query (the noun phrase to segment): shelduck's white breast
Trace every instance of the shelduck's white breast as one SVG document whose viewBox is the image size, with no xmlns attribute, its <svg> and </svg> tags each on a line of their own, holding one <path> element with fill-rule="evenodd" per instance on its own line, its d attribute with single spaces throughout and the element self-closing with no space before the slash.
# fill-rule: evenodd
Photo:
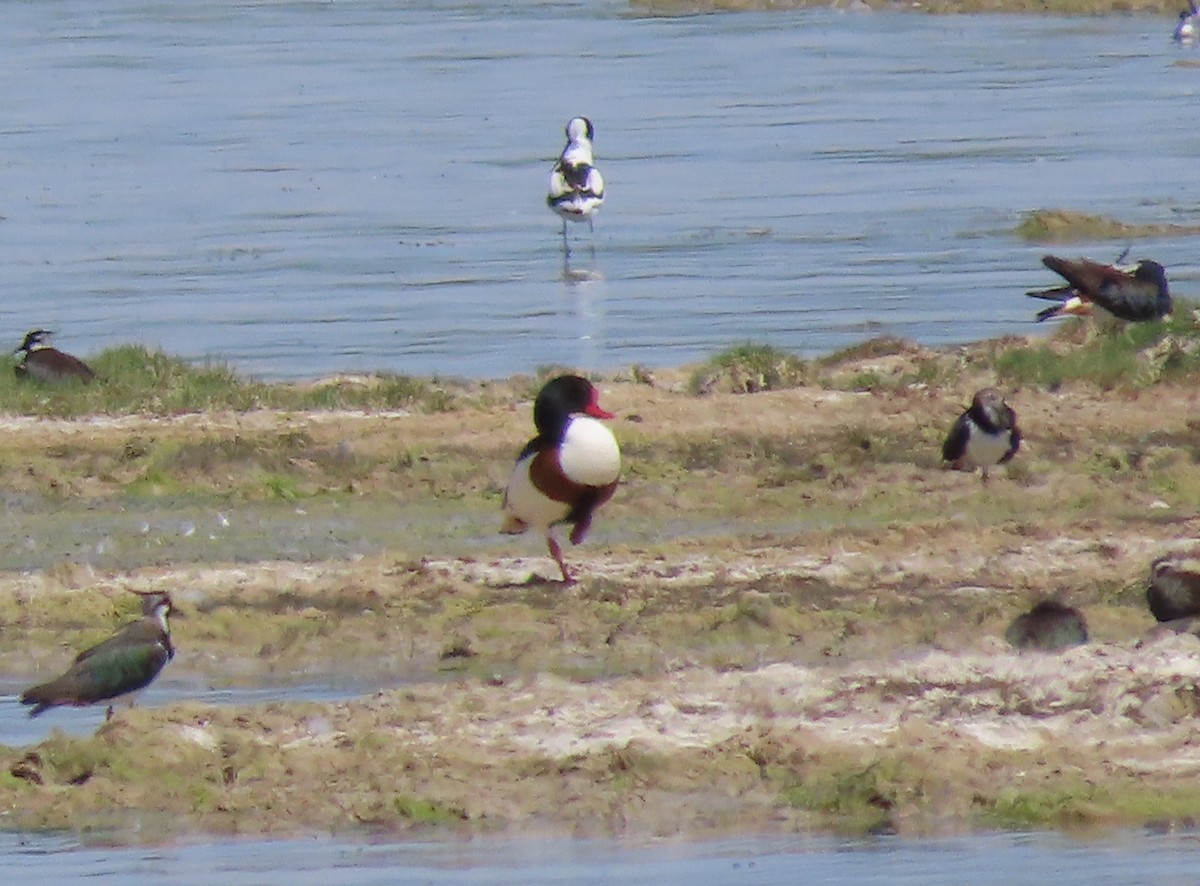
<svg viewBox="0 0 1200 886">
<path fill-rule="evenodd" d="M 560 449 L 560 463 L 565 476 L 576 483 L 592 486 L 605 486 L 617 480 L 620 473 L 620 449 L 613 434 L 603 422 L 588 416 L 575 416 L 569 424 Z"/>
</svg>

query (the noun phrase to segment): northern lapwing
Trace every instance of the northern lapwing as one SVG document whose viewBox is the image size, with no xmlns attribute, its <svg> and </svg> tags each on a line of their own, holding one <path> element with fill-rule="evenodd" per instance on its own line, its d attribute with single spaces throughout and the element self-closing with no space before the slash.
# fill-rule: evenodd
<svg viewBox="0 0 1200 886">
<path fill-rule="evenodd" d="M 1151 565 L 1146 597 L 1150 611 L 1157 621 L 1164 622 L 1200 617 L 1200 548 L 1193 543 L 1154 559 Z"/>
<path fill-rule="evenodd" d="M 22 356 L 13 369 L 18 378 L 26 378 L 45 383 L 59 383 L 76 380 L 86 384 L 95 378 L 95 372 L 81 360 L 49 345 L 48 340 L 54 333 L 43 329 L 36 329 L 27 333 L 22 343 L 13 353 Z"/>
<path fill-rule="evenodd" d="M 599 406 L 597 389 L 587 380 L 575 375 L 563 375 L 548 381 L 536 396 L 533 411 L 537 434 L 522 450 L 513 466 L 504 495 L 502 533 L 518 534 L 530 528 L 545 534 L 550 553 L 560 568 L 564 584 L 573 582 L 554 531 L 559 524 L 571 524 L 570 541 L 576 545 L 585 538 L 597 509 L 612 497 L 618 485 L 621 463 L 620 451 L 614 436 L 602 420 L 614 417 Z"/>
<path fill-rule="evenodd" d="M 562 219 L 563 248 L 569 252 L 567 237 L 567 222 L 588 222 L 589 231 L 594 231 L 593 216 L 602 206 L 604 199 L 604 181 L 594 162 L 593 149 L 594 127 L 587 117 L 573 117 L 566 126 L 567 143 L 550 174 L 547 203 Z"/>
<path fill-rule="evenodd" d="M 70 667 L 59 677 L 24 691 L 20 697 L 21 704 L 32 706 L 29 716 L 34 717 L 54 706 L 84 706 L 113 699 L 141 690 L 154 680 L 175 653 L 171 639 L 168 618 L 174 610 L 170 595 L 165 592 L 134 592 L 142 595 L 142 618 L 125 625 L 109 638 L 79 653 Z M 105 719 L 112 718 L 113 708 L 109 705 Z"/>
<path fill-rule="evenodd" d="M 981 469 L 983 482 L 987 483 L 989 467 L 1009 462 L 1018 450 L 1022 439 L 1015 412 L 1008 406 L 999 392 L 992 388 L 985 388 L 975 392 L 970 406 L 957 417 L 942 447 L 942 459 L 956 470 L 970 470 Z"/>
<path fill-rule="evenodd" d="M 1172 303 L 1165 269 L 1155 261 L 1141 260 L 1131 267 L 1105 264 L 1084 258 L 1071 260 L 1048 255 L 1043 258 L 1043 264 L 1064 278 L 1069 285 L 1028 291 L 1030 297 L 1052 300 L 1060 303 L 1037 314 L 1038 321 L 1067 314 L 1089 315 L 1096 306 L 1122 320 L 1135 322 L 1161 319 L 1172 312 Z"/>
<path fill-rule="evenodd" d="M 1085 644 L 1088 640 L 1088 632 L 1085 619 L 1078 610 L 1054 600 L 1043 600 L 1034 605 L 1029 611 L 1016 617 L 1006 629 L 1005 638 L 1011 645 L 1019 649 L 1035 649 L 1045 651 L 1057 651 L 1071 646 Z"/>
</svg>

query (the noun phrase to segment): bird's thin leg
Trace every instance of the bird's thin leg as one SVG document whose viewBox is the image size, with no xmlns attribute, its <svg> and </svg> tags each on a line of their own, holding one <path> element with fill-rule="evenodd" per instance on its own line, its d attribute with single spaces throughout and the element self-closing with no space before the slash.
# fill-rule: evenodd
<svg viewBox="0 0 1200 886">
<path fill-rule="evenodd" d="M 562 242 L 565 255 L 570 256 L 570 251 L 567 232 L 567 222 L 564 217 L 562 224 Z"/>
<path fill-rule="evenodd" d="M 568 569 L 563 556 L 560 544 L 552 535 L 547 535 L 548 548 L 551 555 L 555 560 L 559 566 L 562 574 L 564 584 L 572 584 L 574 580 Z"/>
</svg>

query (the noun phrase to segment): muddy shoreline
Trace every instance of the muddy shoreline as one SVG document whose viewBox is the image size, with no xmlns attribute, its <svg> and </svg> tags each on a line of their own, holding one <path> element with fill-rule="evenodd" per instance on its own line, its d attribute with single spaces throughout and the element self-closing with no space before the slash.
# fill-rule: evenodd
<svg viewBox="0 0 1200 886">
<path fill-rule="evenodd" d="M 563 588 L 540 540 L 494 535 L 507 464 L 529 430 L 529 378 L 460 392 L 454 409 L 220 413 L 68 420 L 7 419 L 0 454 L 10 492 L 9 523 L 47 551 L 73 531 L 63 514 L 136 510 L 150 529 L 113 520 L 106 547 L 89 543 L 55 565 L 0 573 L 1 665 L 11 679 L 46 675 L 131 614 L 133 590 L 169 588 L 190 614 L 174 626 L 178 655 L 163 677 L 217 687 L 279 683 L 302 673 L 379 687 L 351 701 L 231 707 L 191 702 L 121 711 L 89 739 L 53 734 L 38 746 L 5 750 L 0 798 L 9 827 L 86 829 L 133 818 L 169 822 L 165 832 L 290 833 L 318 831 L 716 835 L 750 829 L 925 834 L 1004 828 L 1190 827 L 1200 816 L 1196 746 L 1200 639 L 1157 630 L 1144 600 L 1148 567 L 1155 555 L 1198 534 L 1200 494 L 1195 385 L 1191 376 L 1132 386 L 1069 382 L 1047 387 L 1001 381 L 1027 436 L 1017 460 L 988 483 L 940 465 L 940 440 L 976 386 L 997 383 L 996 356 L 1026 343 L 1011 341 L 938 351 L 894 343 L 866 347 L 779 390 L 763 389 L 763 373 L 623 372 L 600 381 L 626 461 L 623 484 L 583 545 L 567 550 L 580 582 Z M 1046 596 L 1081 609 L 1093 642 L 1063 653 L 1017 653 L 1002 639 L 1009 620 Z M 354 543 L 314 558 L 280 543 L 279 525 L 308 520 L 299 544 L 335 531 Z M 197 533 L 162 532 L 154 508 L 193 513 Z"/>
</svg>

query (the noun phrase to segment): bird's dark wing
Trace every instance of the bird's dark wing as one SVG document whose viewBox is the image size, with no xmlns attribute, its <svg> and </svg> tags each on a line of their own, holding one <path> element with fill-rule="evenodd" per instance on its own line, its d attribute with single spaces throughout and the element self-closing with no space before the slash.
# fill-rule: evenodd
<svg viewBox="0 0 1200 886">
<path fill-rule="evenodd" d="M 1128 276 L 1114 267 L 1087 259 L 1069 260 L 1046 254 L 1043 258 L 1043 265 L 1061 276 L 1082 296 L 1093 298 L 1105 282 L 1124 278 Z"/>
<path fill-rule="evenodd" d="M 965 453 L 970 433 L 969 426 L 969 418 L 967 413 L 963 412 L 955 421 L 942 447 L 942 457 L 944 461 L 957 462 Z"/>
<path fill-rule="evenodd" d="M 1007 451 L 998 463 L 1003 464 L 1011 461 L 1019 449 L 1022 439 L 1022 434 L 1016 422 L 1015 412 L 1010 408 L 1006 407 L 1008 410 L 1011 430 L 1010 435 L 1010 445 Z"/>
<path fill-rule="evenodd" d="M 1164 314 L 1158 285 L 1150 281 L 1126 277 L 1124 279 L 1106 281 L 1095 294 L 1093 301 L 1115 316 L 1128 321 L 1145 321 L 1157 319 Z"/>
<path fill-rule="evenodd" d="M 169 639 L 165 639 L 165 635 L 158 620 L 150 618 L 142 618 L 125 625 L 107 639 L 78 653 L 75 659 L 76 664 L 96 655 L 105 653 L 112 648 L 155 643 L 165 641 L 167 648 L 171 648 Z"/>
<path fill-rule="evenodd" d="M 1072 286 L 1067 285 L 1041 289 L 1025 291 L 1027 296 L 1040 299 L 1057 301 L 1062 302 L 1078 293 Z"/>
<path fill-rule="evenodd" d="M 26 690 L 21 696 L 22 704 L 37 705 L 31 716 L 50 706 L 59 705 L 84 705 L 113 698 L 143 688 L 155 678 L 171 657 L 171 650 L 168 644 L 154 642 L 120 647 L 112 646 L 102 649 L 98 647 L 85 658 L 74 663 L 64 674 L 53 680 Z"/>
</svg>

